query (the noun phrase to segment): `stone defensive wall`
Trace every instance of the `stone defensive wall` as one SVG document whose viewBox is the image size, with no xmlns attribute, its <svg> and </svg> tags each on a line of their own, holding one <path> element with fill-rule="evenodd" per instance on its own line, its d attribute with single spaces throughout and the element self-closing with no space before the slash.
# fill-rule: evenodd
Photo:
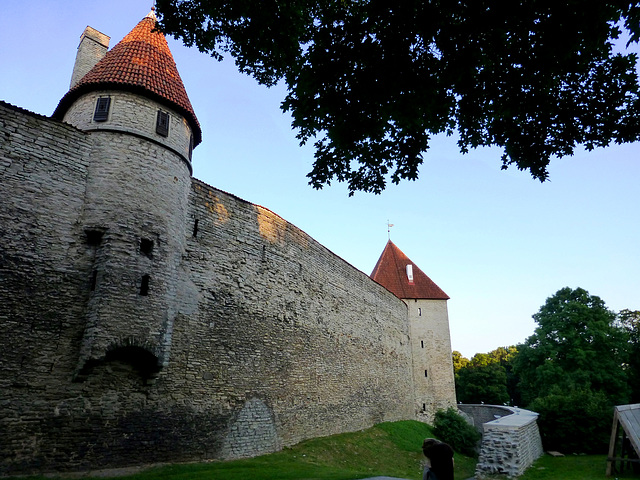
<svg viewBox="0 0 640 480">
<path fill-rule="evenodd" d="M 489 405 L 462 404 L 457 406 L 460 411 L 472 418 L 475 426 L 482 434 L 479 457 L 475 474 L 478 479 L 499 475 L 503 475 L 511 478 L 519 476 L 538 458 L 544 453 L 537 423 L 537 413 L 515 407 L 508 407 Z"/>
<path fill-rule="evenodd" d="M 85 205 L 93 136 L 61 123 L 0 102 L 0 331 L 0 474 L 80 470 L 164 462 L 239 458 L 275 451 L 304 439 L 366 428 L 378 422 L 415 418 L 407 308 L 402 301 L 278 215 L 193 179 L 190 185 L 182 251 L 174 251 L 176 269 L 166 288 L 176 292 L 174 301 L 166 310 L 148 311 L 149 318 L 172 318 L 171 329 L 162 332 L 164 358 L 156 369 L 153 351 L 128 333 L 115 339 L 103 358 L 88 363 L 82 375 L 77 375 L 82 339 L 86 334 L 89 303 L 107 319 L 109 303 L 100 303 L 91 273 L 95 249 L 86 231 L 90 209 Z M 101 275 L 120 268 L 117 257 L 110 257 Z M 127 332 L 125 320 L 113 314 L 112 327 Z M 157 243 L 163 247 L 163 232 L 158 232 Z M 145 196 L 139 202 L 154 202 L 153 196 Z M 148 297 L 155 293 L 152 277 Z M 135 292 L 126 301 L 136 302 Z"/>
<path fill-rule="evenodd" d="M 411 360 L 406 305 L 389 292 L 301 231 L 270 211 L 215 189 L 199 181 L 194 181 L 190 204 L 191 235 L 187 245 L 188 291 L 197 294 L 198 303 L 187 306 L 189 332 L 174 331 L 174 343 L 182 348 L 172 350 L 172 364 L 193 374 L 192 381 L 206 392 L 199 401 L 213 402 L 220 415 L 230 418 L 250 400 L 264 402 L 272 412 L 279 442 L 288 446 L 306 438 L 361 429 L 378 422 L 416 417 L 412 407 Z M 178 342 L 175 335 L 184 335 Z"/>
</svg>

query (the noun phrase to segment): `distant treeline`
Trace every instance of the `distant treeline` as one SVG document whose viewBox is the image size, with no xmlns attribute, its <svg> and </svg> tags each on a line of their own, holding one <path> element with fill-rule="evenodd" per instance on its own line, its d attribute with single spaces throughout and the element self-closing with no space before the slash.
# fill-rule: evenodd
<svg viewBox="0 0 640 480">
<path fill-rule="evenodd" d="M 545 449 L 573 453 L 605 453 L 608 444 L 614 405 L 640 402 L 640 311 L 626 309 L 616 313 L 607 308 L 604 301 L 581 288 L 572 289 L 565 287 L 550 297 L 533 317 L 537 324 L 534 334 L 518 345 L 498 348 L 488 353 L 478 353 L 469 360 L 454 350 L 453 358 L 458 402 L 520 406 L 540 413 L 539 424 Z"/>
</svg>

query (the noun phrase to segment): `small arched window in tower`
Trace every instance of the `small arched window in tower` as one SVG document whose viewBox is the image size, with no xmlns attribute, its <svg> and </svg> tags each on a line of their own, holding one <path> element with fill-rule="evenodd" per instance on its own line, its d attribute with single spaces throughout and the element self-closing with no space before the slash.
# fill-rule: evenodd
<svg viewBox="0 0 640 480">
<path fill-rule="evenodd" d="M 140 289 L 139 294 L 142 296 L 147 296 L 149 291 L 150 276 L 148 275 L 143 275 L 141 279 Z"/>
<path fill-rule="evenodd" d="M 140 241 L 140 253 L 150 258 L 152 257 L 152 255 L 154 244 L 153 240 L 144 238 L 143 237 Z"/>
<path fill-rule="evenodd" d="M 170 118 L 169 113 L 159 110 L 157 115 L 156 132 L 162 136 L 167 137 L 169 132 L 169 120 Z"/>
<path fill-rule="evenodd" d="M 94 121 L 99 122 L 107 121 L 108 117 L 110 104 L 110 97 L 106 96 L 107 97 L 99 97 L 97 100 L 95 109 L 94 114 Z"/>
</svg>

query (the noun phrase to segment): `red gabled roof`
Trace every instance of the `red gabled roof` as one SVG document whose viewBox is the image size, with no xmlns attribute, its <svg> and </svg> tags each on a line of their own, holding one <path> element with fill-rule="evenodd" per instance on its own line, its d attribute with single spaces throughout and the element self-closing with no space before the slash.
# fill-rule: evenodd
<svg viewBox="0 0 640 480">
<path fill-rule="evenodd" d="M 370 276 L 373 280 L 383 286 L 401 299 L 439 299 L 448 300 L 450 297 L 442 290 L 407 257 L 394 243 L 389 240 L 373 271 Z M 413 275 L 413 282 L 410 284 L 407 274 L 407 265 L 412 265 Z"/>
<path fill-rule="evenodd" d="M 200 126 L 196 117 L 164 35 L 155 29 L 156 23 L 156 15 L 152 12 L 144 18 L 85 75 L 61 100 L 52 117 L 61 120 L 70 106 L 78 97 L 87 92 L 98 89 L 111 89 L 131 91 L 147 96 L 176 110 L 186 118 L 190 125 L 194 135 L 194 145 L 200 144 L 202 136 Z"/>
</svg>

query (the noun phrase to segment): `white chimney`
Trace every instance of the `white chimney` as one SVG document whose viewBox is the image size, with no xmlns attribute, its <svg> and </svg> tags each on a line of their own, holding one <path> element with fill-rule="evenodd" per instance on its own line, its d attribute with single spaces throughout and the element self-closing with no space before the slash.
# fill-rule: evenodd
<svg viewBox="0 0 640 480">
<path fill-rule="evenodd" d="M 413 283 L 413 271 L 412 264 L 408 264 L 407 266 L 406 264 L 406 272 L 409 283 Z"/>
<path fill-rule="evenodd" d="M 105 55 L 109 46 L 110 37 L 105 35 L 91 27 L 87 26 L 81 36 L 71 80 L 70 89 L 74 87 Z"/>
</svg>

